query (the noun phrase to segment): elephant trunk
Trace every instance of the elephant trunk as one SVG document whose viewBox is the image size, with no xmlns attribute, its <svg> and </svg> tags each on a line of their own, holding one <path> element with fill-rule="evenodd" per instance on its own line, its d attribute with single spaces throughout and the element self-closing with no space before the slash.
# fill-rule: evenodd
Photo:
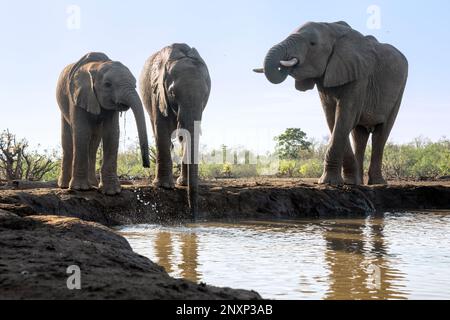
<svg viewBox="0 0 450 320">
<path fill-rule="evenodd" d="M 186 165 L 187 169 L 188 201 L 191 217 L 195 220 L 198 213 L 198 164 L 199 142 L 200 129 L 198 125 L 200 123 L 191 118 L 192 119 L 188 119 L 182 123 L 183 128 L 189 132 L 189 141 L 183 139 L 184 147 L 184 152 L 183 161 Z"/>
<path fill-rule="evenodd" d="M 285 81 L 288 76 L 288 69 L 280 65 L 280 61 L 287 59 L 287 50 L 283 44 L 280 44 L 273 47 L 268 53 L 265 59 L 264 66 L 264 70 L 266 77 L 271 83 L 275 84 L 279 84 Z"/>
<path fill-rule="evenodd" d="M 149 149 L 147 133 L 146 128 L 145 115 L 142 103 L 137 93 L 133 93 L 129 98 L 129 104 L 128 104 L 131 108 L 133 112 L 137 126 L 139 139 L 141 152 L 143 165 L 144 168 L 150 168 Z"/>
<path fill-rule="evenodd" d="M 293 34 L 281 43 L 271 48 L 266 56 L 264 64 L 264 73 L 269 81 L 274 84 L 279 84 L 285 81 L 289 74 L 289 70 L 290 68 L 303 63 L 306 55 L 306 47 L 304 46 L 299 47 L 298 34 Z M 290 52 L 295 52 L 294 56 L 290 56 Z"/>
</svg>

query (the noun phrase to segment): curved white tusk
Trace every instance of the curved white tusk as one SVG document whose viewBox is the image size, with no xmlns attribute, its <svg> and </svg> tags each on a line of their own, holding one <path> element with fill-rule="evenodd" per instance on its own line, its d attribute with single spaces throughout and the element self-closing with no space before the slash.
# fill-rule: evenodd
<svg viewBox="0 0 450 320">
<path fill-rule="evenodd" d="M 294 58 L 288 61 L 280 61 L 280 65 L 286 67 L 291 68 L 289 67 L 293 67 L 299 63 L 299 60 L 296 58 Z"/>
<path fill-rule="evenodd" d="M 264 73 L 264 68 L 256 68 L 258 69 L 254 69 L 252 70 L 256 73 Z"/>
</svg>

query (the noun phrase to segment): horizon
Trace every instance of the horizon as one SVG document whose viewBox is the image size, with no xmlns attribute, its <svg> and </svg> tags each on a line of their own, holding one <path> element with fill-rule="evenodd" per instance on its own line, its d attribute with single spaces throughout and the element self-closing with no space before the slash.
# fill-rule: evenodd
<svg viewBox="0 0 450 320">
<path fill-rule="evenodd" d="M 392 44 L 405 54 L 410 64 L 409 79 L 399 116 L 389 141 L 397 143 L 411 142 L 421 136 L 436 141 L 449 135 L 450 105 L 450 91 L 448 87 L 449 62 L 446 56 L 449 51 L 450 23 L 446 16 L 450 3 L 437 0 L 411 5 L 381 1 L 361 1 L 351 0 L 331 4 L 327 1 L 288 1 L 282 6 L 290 8 L 288 12 L 281 10 L 275 1 L 258 1 L 215 3 L 204 1 L 185 2 L 177 0 L 167 4 L 134 2 L 123 3 L 101 0 L 90 2 L 84 0 L 55 2 L 50 0 L 30 3 L 22 0 L 4 5 L 0 26 L 5 50 L 0 51 L 0 59 L 5 76 L 0 81 L 2 108 L 0 127 L 2 131 L 8 129 L 19 138 L 26 138 L 34 146 L 40 145 L 44 148 L 57 148 L 60 144 L 60 112 L 55 99 L 56 81 L 63 68 L 90 51 L 100 51 L 128 66 L 138 80 L 146 58 L 166 45 L 177 42 L 184 42 L 197 48 L 209 67 L 212 80 L 211 97 L 204 114 L 200 144 L 213 149 L 226 145 L 232 148 L 243 146 L 259 154 L 273 150 L 275 143 L 273 139 L 287 128 L 301 128 L 311 138 L 321 141 L 329 132 L 316 89 L 305 93 L 296 92 L 292 78 L 281 85 L 273 86 L 263 76 L 252 73 L 253 68 L 260 67 L 268 49 L 285 38 L 297 27 L 308 21 L 347 21 L 353 28 L 366 35 L 375 35 L 379 41 Z M 128 112 L 121 120 L 121 150 L 134 141 L 137 134 L 132 113 Z M 146 115 L 147 131 L 152 142 L 153 136 L 148 115 Z M 174 15 L 168 20 L 168 12 Z"/>
</svg>

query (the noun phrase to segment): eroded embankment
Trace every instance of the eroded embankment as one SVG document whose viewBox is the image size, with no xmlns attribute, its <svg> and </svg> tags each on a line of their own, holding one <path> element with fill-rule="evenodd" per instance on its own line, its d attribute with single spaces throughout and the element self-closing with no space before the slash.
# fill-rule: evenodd
<svg viewBox="0 0 450 320">
<path fill-rule="evenodd" d="M 146 258 L 134 253 L 126 240 L 111 230 L 98 224 L 73 218 L 49 216 L 40 216 L 20 217 L 0 209 L 0 299 L 149 299 L 261 299 L 257 292 L 214 287 L 171 278 L 162 268 Z M 66 274 L 69 266 L 75 266 L 79 268 L 80 281 L 69 281 L 70 284 L 81 285 L 80 290 L 69 290 L 67 284 L 68 278 L 75 273 Z"/>
<path fill-rule="evenodd" d="M 387 186 L 335 187 L 306 184 L 290 180 L 227 180 L 229 181 L 207 182 L 200 187 L 199 214 L 198 218 L 211 220 L 226 219 L 288 219 L 310 217 L 337 217 L 362 216 L 379 211 L 450 209 L 450 185 L 399 184 Z M 0 208 L 22 216 L 35 215 L 52 215 L 76 217 L 88 221 L 93 221 L 109 226 L 142 223 L 180 221 L 189 218 L 187 209 L 186 190 L 182 188 L 170 191 L 140 186 L 126 186 L 121 195 L 113 197 L 104 196 L 95 191 L 81 193 L 55 189 L 6 190 L 0 191 Z"/>
</svg>

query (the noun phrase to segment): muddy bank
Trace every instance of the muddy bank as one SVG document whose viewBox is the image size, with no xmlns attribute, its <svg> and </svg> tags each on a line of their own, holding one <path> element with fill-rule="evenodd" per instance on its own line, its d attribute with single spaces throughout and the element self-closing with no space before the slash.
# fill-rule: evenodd
<svg viewBox="0 0 450 320">
<path fill-rule="evenodd" d="M 95 223 L 84 222 L 75 218 L 48 216 L 32 216 L 23 218 L 0 209 L 0 299 L 256 299 L 260 298 L 259 294 L 250 291 L 211 287 L 203 284 L 198 285 L 184 280 L 177 280 L 170 277 L 163 269 L 146 258 L 134 253 L 126 240 L 109 229 Z M 67 280 L 70 275 L 66 273 L 68 266 L 77 265 L 81 272 L 81 290 L 67 290 Z"/>
<path fill-rule="evenodd" d="M 200 219 L 268 219 L 316 217 L 339 217 L 362 216 L 379 211 L 450 209 L 450 182 L 430 183 L 394 183 L 389 186 L 335 187 L 315 185 L 309 181 L 274 179 L 248 179 L 246 180 L 223 180 L 203 183 L 200 188 Z M 180 221 L 188 218 L 187 211 L 186 190 L 182 188 L 171 191 L 157 190 L 151 187 L 135 185 L 137 186 L 125 186 L 121 195 L 114 197 L 104 196 L 95 191 L 81 193 L 54 189 L 0 190 L 0 208 L 22 216 L 35 215 L 53 215 L 74 217 L 110 226 L 139 223 Z"/>
</svg>

